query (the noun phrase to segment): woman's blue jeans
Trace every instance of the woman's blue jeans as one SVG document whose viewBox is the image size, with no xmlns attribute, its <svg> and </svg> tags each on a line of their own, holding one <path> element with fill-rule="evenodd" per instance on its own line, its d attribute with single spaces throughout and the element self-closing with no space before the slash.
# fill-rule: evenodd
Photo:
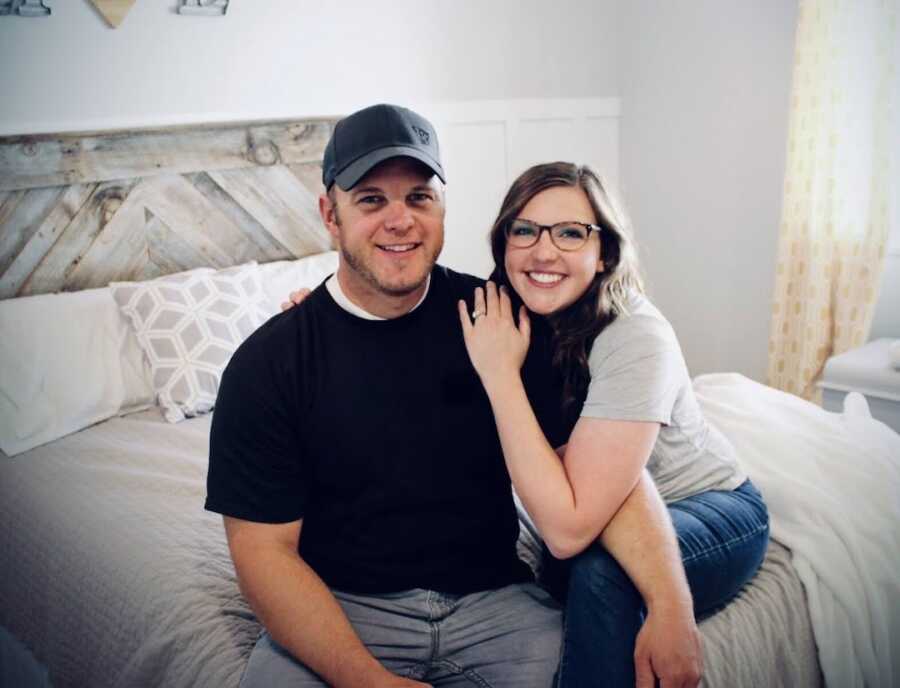
<svg viewBox="0 0 900 688">
<path fill-rule="evenodd" d="M 636 637 L 644 619 L 645 607 L 640 594 L 619 564 L 598 542 L 568 561 L 558 561 L 545 552 L 545 584 L 565 604 L 564 639 L 557 679 L 559 688 L 575 688 L 604 686 L 630 688 L 635 685 L 634 650 Z M 769 526 L 767 509 L 759 492 L 749 480 L 733 491 L 709 491 L 667 505 L 676 531 L 697 617 L 712 613 L 737 594 L 743 585 L 753 577 L 763 560 L 768 542 Z"/>
</svg>

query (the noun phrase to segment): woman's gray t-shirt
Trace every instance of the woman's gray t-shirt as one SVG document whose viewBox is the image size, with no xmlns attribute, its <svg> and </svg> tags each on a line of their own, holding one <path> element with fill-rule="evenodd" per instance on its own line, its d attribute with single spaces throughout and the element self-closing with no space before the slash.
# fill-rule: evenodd
<svg viewBox="0 0 900 688">
<path fill-rule="evenodd" d="M 705 420 L 695 396 L 684 358 L 672 327 L 647 298 L 635 294 L 628 305 L 629 314 L 618 316 L 594 341 L 589 357 L 591 379 L 581 416 L 600 419 L 658 422 L 662 426 L 646 466 L 665 501 L 669 503 L 709 490 L 733 490 L 746 480 L 746 476 L 737 463 L 735 450 L 726 438 Z"/>
</svg>

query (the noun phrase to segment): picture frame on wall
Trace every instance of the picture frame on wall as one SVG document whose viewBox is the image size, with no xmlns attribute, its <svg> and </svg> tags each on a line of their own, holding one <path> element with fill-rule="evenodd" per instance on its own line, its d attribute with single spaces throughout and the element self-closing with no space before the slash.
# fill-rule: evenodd
<svg viewBox="0 0 900 688">
<path fill-rule="evenodd" d="M 212 16 L 221 16 L 225 15 L 229 4 L 229 0 L 180 0 L 178 11 L 179 14 L 189 15 Z"/>
<path fill-rule="evenodd" d="M 51 15 L 51 9 L 44 5 L 44 0 L 0 0 L 0 16 L 12 15 L 26 17 L 44 17 Z"/>
</svg>

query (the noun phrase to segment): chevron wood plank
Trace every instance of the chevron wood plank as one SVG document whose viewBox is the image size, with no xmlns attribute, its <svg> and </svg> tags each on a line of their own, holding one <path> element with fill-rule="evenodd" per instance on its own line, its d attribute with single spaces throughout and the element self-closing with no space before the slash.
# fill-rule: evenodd
<svg viewBox="0 0 900 688">
<path fill-rule="evenodd" d="M 108 206 L 104 218 L 104 223 L 82 258 L 74 265 L 65 280 L 64 289 L 68 291 L 105 286 L 112 281 L 126 279 L 129 272 L 128 267 L 136 253 L 146 253 L 147 247 L 144 232 L 145 217 L 141 198 L 139 182 L 118 206 L 114 205 Z"/>
<path fill-rule="evenodd" d="M 207 258 L 209 266 L 224 267 L 238 263 L 252 251 L 252 245 L 244 233 L 236 226 L 180 174 L 146 178 L 141 190 L 143 205 L 181 238 Z"/>
<path fill-rule="evenodd" d="M 9 267 L 38 230 L 52 210 L 67 187 L 50 187 L 52 188 L 31 189 L 20 195 L 8 208 L 8 214 L 3 223 L 3 230 L 0 234 L 0 275 L 5 274 Z"/>
<path fill-rule="evenodd" d="M 23 285 L 18 295 L 29 295 L 54 292 L 64 290 L 68 276 L 77 266 L 98 236 L 104 225 L 108 222 L 136 184 L 138 180 L 131 180 L 127 182 L 120 182 L 88 185 L 90 194 L 87 200 L 73 218 L 52 248 L 47 253 Z"/>
<path fill-rule="evenodd" d="M 231 196 L 220 187 L 206 172 L 187 175 L 185 177 L 208 201 L 231 220 L 254 245 L 253 252 L 244 259 L 249 260 L 254 259 L 261 263 L 289 259 L 296 257 L 274 237 L 249 213 Z"/>
<path fill-rule="evenodd" d="M 37 267 L 54 247 L 67 227 L 90 196 L 93 185 L 79 185 L 61 188 L 62 192 L 45 218 L 0 278 L 0 295 L 18 295 Z"/>
<path fill-rule="evenodd" d="M 296 258 L 330 249 L 330 237 L 322 224 L 318 211 L 318 196 L 307 188 L 284 166 L 275 166 L 228 171 L 210 172 L 210 177 L 234 199 L 279 242 L 284 245 Z"/>
</svg>

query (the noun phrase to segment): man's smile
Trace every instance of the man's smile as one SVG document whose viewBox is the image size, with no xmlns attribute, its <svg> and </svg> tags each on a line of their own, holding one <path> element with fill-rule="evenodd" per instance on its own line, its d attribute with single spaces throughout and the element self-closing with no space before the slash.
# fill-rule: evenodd
<svg viewBox="0 0 900 688">
<path fill-rule="evenodd" d="M 413 243 L 393 244 L 388 245 L 376 244 L 378 248 L 384 251 L 397 254 L 405 254 L 421 246 L 421 242 L 417 242 Z"/>
</svg>

